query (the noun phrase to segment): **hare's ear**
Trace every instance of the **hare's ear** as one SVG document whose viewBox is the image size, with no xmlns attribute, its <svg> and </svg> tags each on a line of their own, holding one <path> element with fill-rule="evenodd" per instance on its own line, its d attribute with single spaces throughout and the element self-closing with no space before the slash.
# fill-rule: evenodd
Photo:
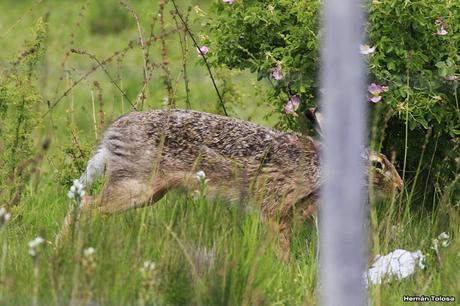
<svg viewBox="0 0 460 306">
<path fill-rule="evenodd" d="M 324 118 L 321 112 L 321 110 L 319 106 L 318 106 L 314 108 L 307 108 L 305 111 L 305 116 L 309 119 L 317 133 L 321 136 L 323 135 L 323 130 Z"/>
</svg>

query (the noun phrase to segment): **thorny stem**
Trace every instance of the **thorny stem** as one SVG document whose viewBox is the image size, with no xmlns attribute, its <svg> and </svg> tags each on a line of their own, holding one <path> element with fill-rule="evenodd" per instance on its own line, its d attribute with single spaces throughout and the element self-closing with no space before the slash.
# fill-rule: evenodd
<svg viewBox="0 0 460 306">
<path fill-rule="evenodd" d="M 104 69 L 104 65 L 112 61 L 116 57 L 118 58 L 125 55 L 129 50 L 133 48 L 137 41 L 130 41 L 127 46 L 119 51 L 114 52 L 113 54 L 102 60 L 98 66 L 93 67 L 81 77 L 76 81 L 61 95 L 52 103 L 48 100 L 48 110 L 42 115 L 42 119 L 49 113 L 79 84 L 86 79 L 100 67 Z M 137 111 L 136 107 L 133 104 L 129 98 L 121 88 L 117 86 L 121 93 L 122 97 L 126 98 L 135 111 Z M 152 36 L 147 43 L 147 45 L 151 44 L 151 43 L 159 38 L 158 36 Z M 163 35 L 169 35 L 176 32 L 174 31 L 168 31 Z M 70 53 L 70 50 L 69 52 L 65 53 L 67 58 Z M 58 88 L 57 86 L 56 91 L 57 95 Z M 157 65 L 152 65 L 153 68 Z M 113 84 L 117 85 L 116 83 Z M 76 50 L 71 50 L 72 51 Z"/>
<path fill-rule="evenodd" d="M 217 86 L 214 78 L 209 64 L 204 54 L 201 50 L 194 36 L 194 35 L 188 26 L 188 25 L 184 19 L 179 11 L 178 7 L 174 0 L 171 0 L 174 6 L 176 12 L 178 16 L 183 24 L 185 29 L 190 36 L 195 46 L 199 52 L 204 61 L 211 79 L 214 87 L 218 96 L 221 106 L 225 115 L 228 116 L 228 115 L 224 102 Z"/>
<path fill-rule="evenodd" d="M 190 96 L 190 91 L 188 75 L 187 70 L 187 56 L 188 52 L 187 39 L 187 33 L 185 29 L 184 31 L 184 35 L 182 38 L 181 32 L 178 31 L 179 39 L 180 44 L 182 53 L 182 66 L 184 83 L 186 94 L 186 104 L 188 109 L 191 109 Z M 176 26 L 179 30 L 179 25 L 175 14 L 173 16 Z M 189 14 L 187 14 L 185 18 L 186 22 L 188 22 L 188 18 Z M 192 7 L 189 7 L 189 13 L 191 8 Z"/>
<path fill-rule="evenodd" d="M 81 77 L 76 81 L 60 96 L 50 105 L 49 106 L 48 110 L 42 115 L 42 119 L 44 117 L 54 109 L 75 87 L 80 83 L 88 78 L 92 73 L 96 71 L 98 67 L 96 66 L 97 67 L 93 67 Z M 127 52 L 128 50 L 133 48 L 133 44 L 135 43 L 131 41 L 122 51 L 118 51 L 101 61 L 99 67 L 101 67 L 102 68 L 104 64 L 109 62 L 115 57 L 123 54 Z M 123 90 L 120 90 L 121 94 L 126 98 L 133 108 L 135 110 L 137 110 L 132 103 Z"/>
<path fill-rule="evenodd" d="M 121 73 L 122 58 L 121 56 L 117 58 L 117 81 L 121 82 L 120 83 L 120 86 L 123 90 L 123 81 Z M 123 115 L 125 113 L 124 108 L 124 98 L 123 94 L 120 94 L 121 102 L 121 111 Z"/>
<path fill-rule="evenodd" d="M 168 66 L 167 54 L 165 29 L 164 14 L 165 0 L 161 0 L 160 3 L 159 15 L 160 23 L 160 50 L 162 58 L 162 67 L 164 74 L 164 81 L 166 89 L 168 93 L 168 108 L 175 108 L 174 91 L 172 86 L 171 73 Z"/>
<path fill-rule="evenodd" d="M 38 260 L 35 256 L 33 259 L 33 266 L 34 284 L 33 289 L 32 306 L 38 306 L 38 300 L 39 282 L 39 271 Z"/>
<path fill-rule="evenodd" d="M 95 108 L 94 95 L 94 91 L 92 90 L 90 91 L 91 97 L 92 106 L 93 122 L 95 135 L 95 139 L 98 139 L 98 135 L 97 130 L 98 130 L 97 125 L 96 116 L 95 112 L 96 112 Z"/>
<path fill-rule="evenodd" d="M 437 152 L 439 137 L 440 137 L 440 133 L 438 132 L 436 136 L 436 140 L 434 146 L 433 152 L 431 157 L 430 162 L 428 169 L 428 175 L 427 173 L 426 178 L 425 185 L 423 195 L 422 205 L 425 205 L 426 195 L 427 195 L 427 191 L 429 180 L 431 176 L 432 165 Z"/>
<path fill-rule="evenodd" d="M 105 67 L 105 61 L 100 61 L 95 55 L 88 52 L 84 50 L 72 48 L 71 51 L 72 53 L 85 55 L 89 56 L 92 59 L 97 63 L 98 67 L 102 68 L 102 69 L 107 76 L 111 82 L 125 97 L 134 109 L 137 110 L 137 109 L 126 94 L 120 87 L 113 78 Z"/>
<path fill-rule="evenodd" d="M 100 126 L 98 126 L 102 129 L 104 126 L 105 121 L 104 118 L 105 117 L 104 110 L 104 102 L 102 94 L 102 89 L 100 85 L 96 80 L 93 84 L 97 92 L 97 97 L 99 104 L 99 121 Z"/>
<path fill-rule="evenodd" d="M 146 49 L 146 44 L 143 37 L 142 30 L 139 19 L 133 8 L 123 1 L 120 1 L 120 4 L 130 11 L 130 12 L 133 16 L 136 22 L 139 36 L 139 41 L 143 55 L 143 83 L 144 83 L 141 91 L 139 95 L 138 96 L 138 103 L 140 99 L 140 108 L 142 111 L 143 107 L 145 98 L 145 89 L 148 82 L 149 82 L 150 76 L 148 64 L 148 52 Z"/>
<path fill-rule="evenodd" d="M 3 241 L 2 246 L 2 253 L 0 265 L 0 302 L 2 301 L 3 289 L 1 283 L 4 280 L 5 274 L 6 256 L 7 258 L 8 247 L 6 233 L 6 229 L 4 228 L 0 228 L 0 241 L 4 240 Z"/>
<path fill-rule="evenodd" d="M 456 104 L 456 109 L 458 117 L 459 117 L 459 122 L 460 120 L 460 111 L 458 95 L 458 84 L 455 84 L 454 87 L 454 96 Z"/>
<path fill-rule="evenodd" d="M 34 10 L 37 6 L 43 2 L 43 0 L 37 0 L 36 2 L 32 4 L 32 5 L 21 17 L 17 19 L 15 23 L 10 26 L 5 32 L 0 35 L 0 39 L 2 39 L 6 37 L 11 31 L 11 30 L 15 29 L 17 25 L 23 21 L 24 17 L 25 17 L 30 14 L 33 14 Z"/>
</svg>

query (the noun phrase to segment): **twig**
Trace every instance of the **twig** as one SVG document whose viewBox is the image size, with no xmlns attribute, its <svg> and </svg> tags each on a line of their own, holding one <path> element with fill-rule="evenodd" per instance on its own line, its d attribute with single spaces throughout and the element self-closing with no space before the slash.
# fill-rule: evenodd
<svg viewBox="0 0 460 306">
<path fill-rule="evenodd" d="M 79 79 L 72 84 L 64 93 L 57 98 L 55 100 L 49 107 L 47 111 L 42 115 L 42 118 L 52 111 L 76 86 L 80 83 L 85 80 L 94 72 L 100 67 L 104 69 L 104 65 L 112 60 L 116 57 L 122 56 L 132 49 L 136 43 L 136 41 L 130 41 L 126 47 L 119 51 L 117 51 L 100 62 L 100 65 L 93 67 Z M 137 112 L 137 109 L 122 89 L 118 85 L 117 87 L 122 95 L 122 97 L 126 98 L 133 109 Z M 146 42 L 148 46 L 148 44 L 159 39 L 159 36 L 153 36 Z M 164 37 L 170 35 L 176 32 L 176 28 L 175 30 L 168 31 L 164 33 Z M 70 51 L 66 54 L 67 58 L 70 53 Z M 77 49 L 72 49 L 71 51 L 75 51 Z M 114 82 L 115 86 L 118 83 Z M 152 67 L 156 67 L 153 64 Z M 56 94 L 58 89 L 56 88 Z M 50 101 L 47 102 L 50 104 Z"/>
<path fill-rule="evenodd" d="M 112 60 L 102 61 L 102 62 L 93 54 L 85 50 L 72 48 L 71 51 L 72 53 L 86 55 L 88 56 L 92 59 L 97 63 L 99 67 L 101 67 L 104 72 L 110 80 L 113 85 L 121 92 L 122 92 L 125 97 L 135 110 L 136 108 L 131 102 L 129 98 L 126 94 L 119 86 L 111 75 L 105 67 L 105 64 Z"/>
<path fill-rule="evenodd" d="M 188 109 L 191 109 L 190 96 L 190 91 L 188 75 L 187 70 L 187 62 L 188 48 L 187 33 L 185 29 L 183 38 L 180 31 L 178 31 L 179 39 L 180 44 L 182 53 L 182 66 L 184 83 L 186 95 L 186 104 Z M 179 25 L 176 16 L 178 15 L 174 12 L 172 12 L 173 17 L 176 24 L 176 26 L 179 30 Z M 189 6 L 188 13 L 185 18 L 186 23 L 188 23 L 188 20 L 189 14 L 191 10 L 191 6 Z"/>
<path fill-rule="evenodd" d="M 94 55 L 91 55 L 93 60 L 95 60 L 98 66 L 94 66 L 86 73 L 82 77 L 76 81 L 60 96 L 55 101 L 43 115 L 42 117 L 44 117 L 63 99 L 80 83 L 88 78 L 89 75 L 96 71 L 99 67 L 103 69 L 112 81 L 113 84 L 119 89 L 122 94 L 128 101 L 134 110 L 138 110 L 136 108 L 124 91 L 123 91 L 108 73 L 104 66 L 105 64 L 109 62 L 115 57 L 128 50 L 133 48 L 133 42 L 131 41 L 128 46 L 129 47 L 124 48 L 121 52 L 116 52 L 100 62 Z M 70 51 L 73 53 L 90 55 L 85 51 L 77 49 L 71 49 Z"/>
<path fill-rule="evenodd" d="M 120 86 L 123 90 L 123 80 L 121 72 L 122 60 L 122 56 L 119 56 L 117 59 L 117 80 L 120 84 Z M 125 113 L 124 108 L 124 98 L 123 94 L 120 95 L 121 99 L 121 113 L 123 114 Z"/>
<path fill-rule="evenodd" d="M 98 139 L 98 135 L 97 131 L 98 131 L 97 125 L 95 105 L 94 96 L 94 91 L 92 88 L 90 92 L 91 96 L 92 108 L 93 122 L 95 135 L 95 139 Z"/>
<path fill-rule="evenodd" d="M 211 79 L 214 87 L 218 96 L 221 106 L 225 115 L 228 116 L 228 115 L 224 102 L 217 86 L 213 75 L 209 64 L 204 54 L 201 50 L 194 36 L 194 35 L 188 26 L 186 22 L 179 11 L 178 7 L 174 0 L 171 0 L 178 16 L 183 24 L 185 29 L 190 36 L 195 46 L 199 52 L 204 61 Z"/>
<path fill-rule="evenodd" d="M 104 126 L 105 121 L 104 104 L 102 88 L 97 80 L 92 83 L 97 91 L 98 96 L 97 97 L 99 104 L 99 115 L 100 127 L 98 128 L 103 128 Z"/>
<path fill-rule="evenodd" d="M 44 1 L 42 0 L 37 0 L 22 16 L 17 19 L 15 23 L 10 26 L 5 32 L 0 35 L 0 39 L 2 39 L 6 37 L 9 33 L 12 30 L 20 23 L 24 20 L 24 17 L 30 14 L 33 14 L 35 7 L 42 3 Z"/>
<path fill-rule="evenodd" d="M 142 30 L 139 19 L 136 13 L 132 7 L 131 7 L 125 2 L 121 0 L 120 3 L 123 6 L 131 13 L 134 18 L 136 22 L 139 36 L 139 42 L 142 50 L 143 56 L 143 85 L 142 89 L 137 98 L 137 105 L 140 101 L 140 109 L 142 111 L 145 98 L 145 89 L 149 81 L 149 74 L 150 76 L 148 65 L 148 54 L 146 48 L 146 44 L 143 37 Z"/>
<path fill-rule="evenodd" d="M 164 80 L 165 85 L 168 95 L 168 108 L 175 108 L 174 89 L 173 91 L 171 73 L 168 66 L 167 53 L 166 42 L 165 27 L 164 14 L 165 0 L 160 0 L 159 16 L 160 22 L 160 51 L 162 58 L 162 67 L 164 74 L 165 79 Z"/>
</svg>

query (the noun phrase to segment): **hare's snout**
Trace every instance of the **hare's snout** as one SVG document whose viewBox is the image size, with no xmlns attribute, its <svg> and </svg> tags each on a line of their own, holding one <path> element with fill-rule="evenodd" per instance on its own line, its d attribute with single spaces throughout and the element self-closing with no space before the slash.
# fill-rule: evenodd
<svg viewBox="0 0 460 306">
<path fill-rule="evenodd" d="M 395 186 L 396 191 L 400 192 L 402 191 L 404 187 L 404 183 L 402 179 L 401 179 L 398 174 L 398 179 L 396 183 L 394 184 Z"/>
</svg>

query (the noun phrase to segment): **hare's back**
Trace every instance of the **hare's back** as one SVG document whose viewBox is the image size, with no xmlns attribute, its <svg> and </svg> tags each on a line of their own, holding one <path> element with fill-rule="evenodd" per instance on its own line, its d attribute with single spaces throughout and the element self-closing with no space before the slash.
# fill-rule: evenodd
<svg viewBox="0 0 460 306">
<path fill-rule="evenodd" d="M 144 112 L 133 112 L 120 118 L 112 124 L 107 133 L 107 139 L 122 138 L 134 148 L 149 146 L 157 147 L 162 142 L 165 148 L 179 152 L 186 150 L 197 151 L 203 146 L 224 156 L 237 157 L 253 156 L 264 151 L 278 138 L 282 136 L 282 132 L 260 126 L 246 121 L 207 113 L 184 110 L 153 110 Z"/>
</svg>

